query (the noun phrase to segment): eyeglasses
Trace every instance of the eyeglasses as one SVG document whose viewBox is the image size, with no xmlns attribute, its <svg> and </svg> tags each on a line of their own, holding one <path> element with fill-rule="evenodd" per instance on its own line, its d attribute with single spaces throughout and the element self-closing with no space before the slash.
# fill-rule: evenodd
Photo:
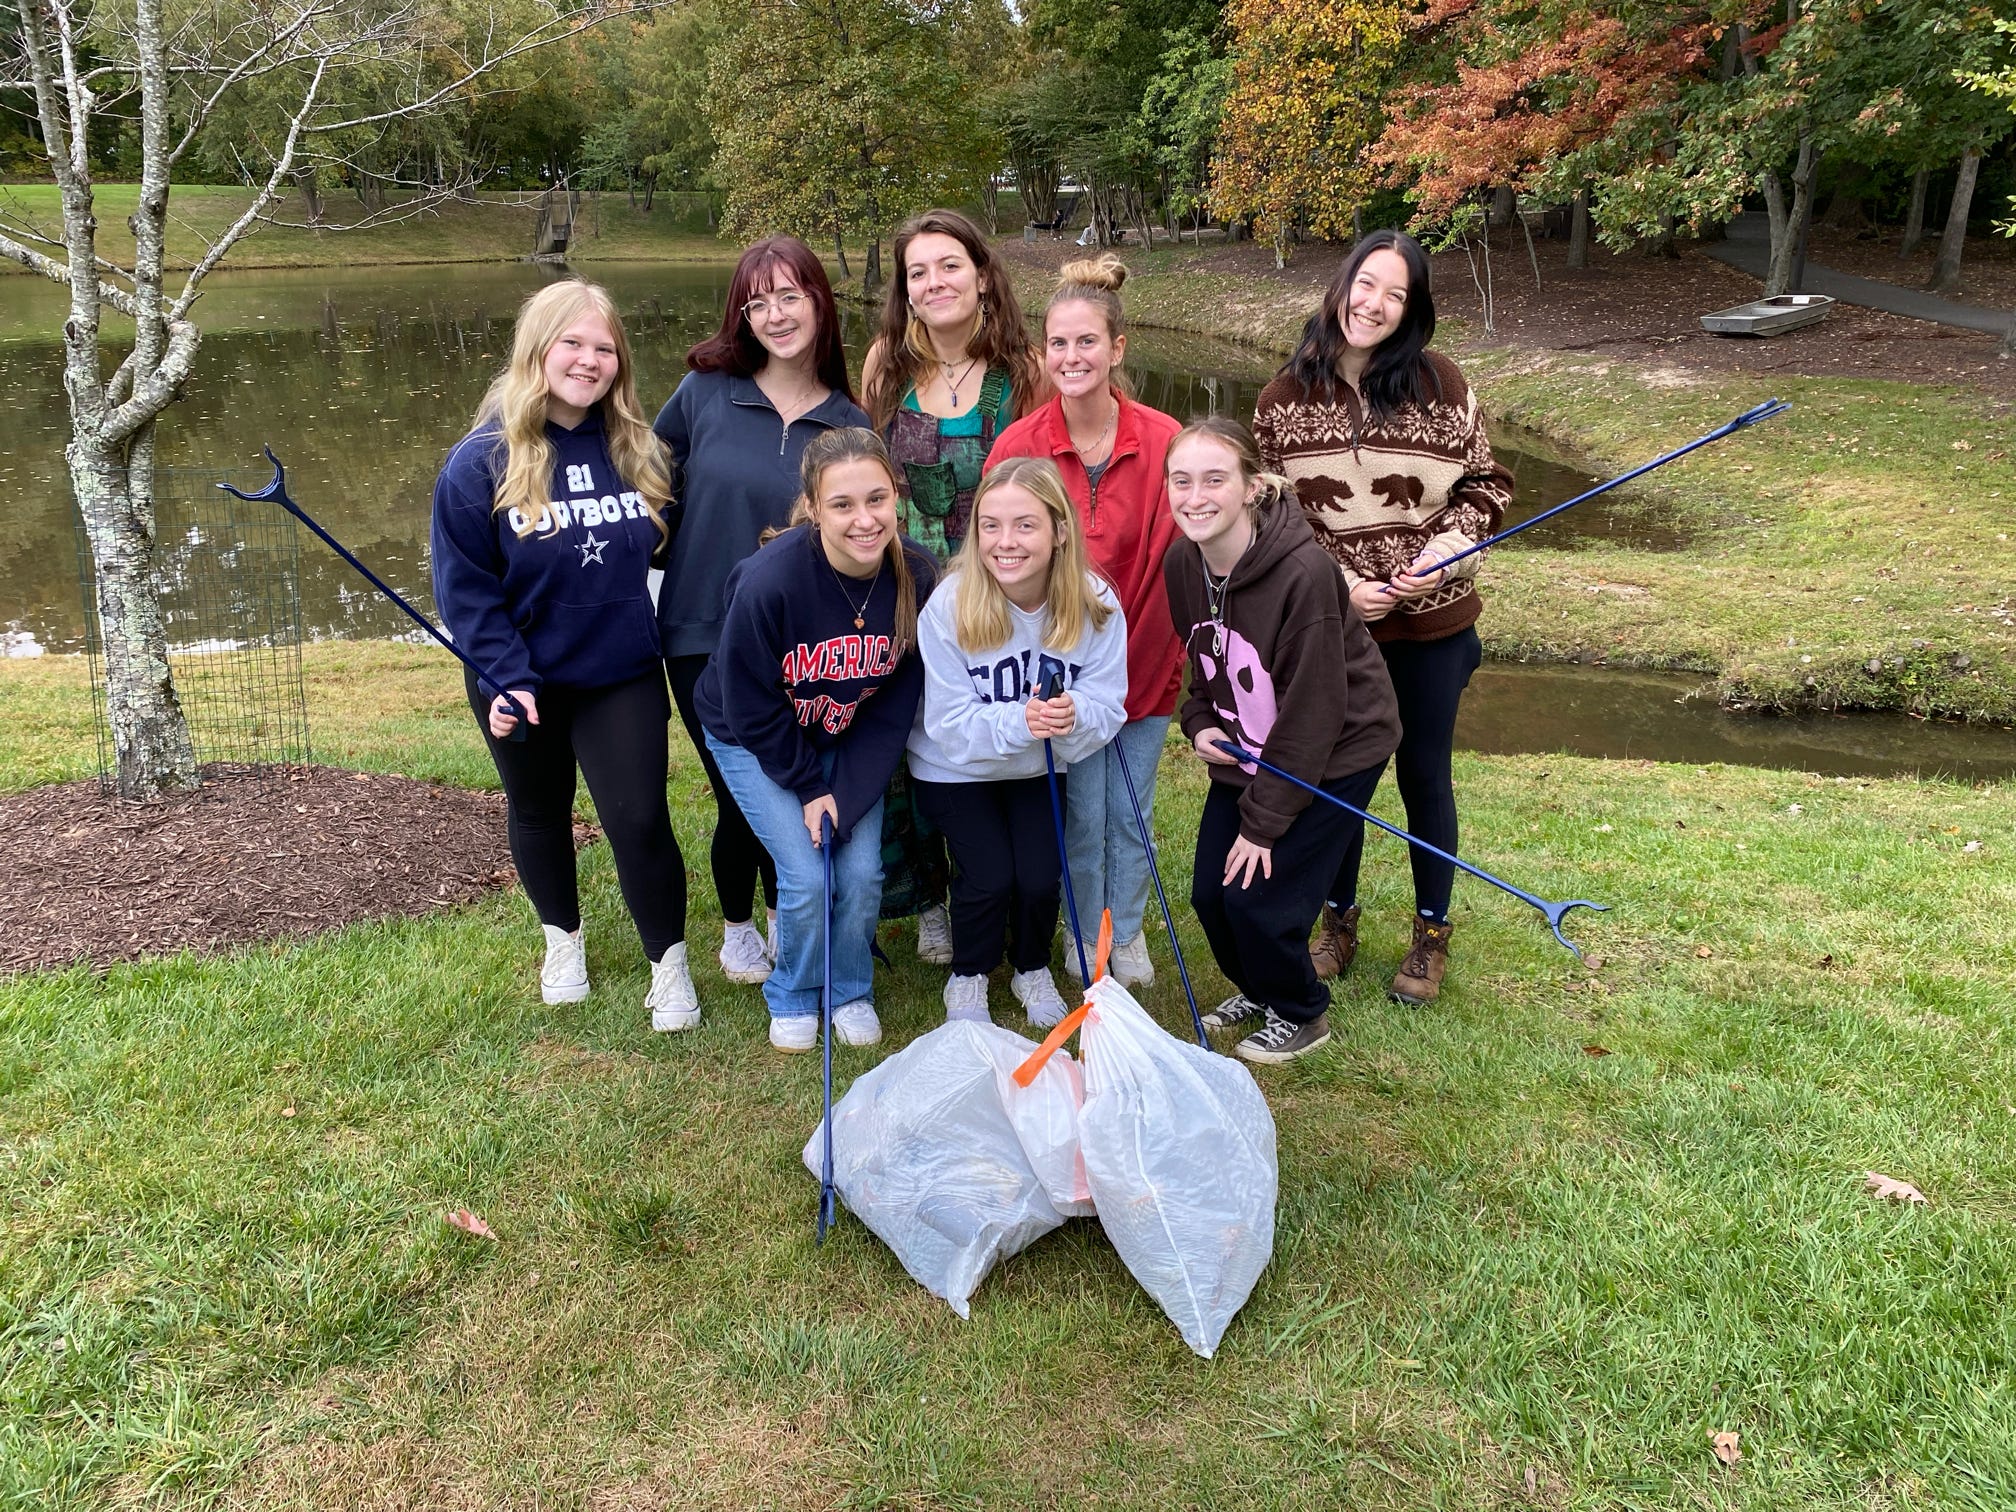
<svg viewBox="0 0 2016 1512">
<path fill-rule="evenodd" d="M 761 321 L 773 312 L 788 318 L 796 316 L 810 297 L 798 290 L 784 290 L 749 300 L 742 307 L 743 314 L 753 323 Z"/>
</svg>

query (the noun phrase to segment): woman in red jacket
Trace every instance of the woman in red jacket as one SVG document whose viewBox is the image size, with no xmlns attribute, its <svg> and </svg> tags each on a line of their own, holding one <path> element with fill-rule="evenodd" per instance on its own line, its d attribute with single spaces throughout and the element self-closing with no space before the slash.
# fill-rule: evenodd
<svg viewBox="0 0 2016 1512">
<path fill-rule="evenodd" d="M 1144 986 L 1154 978 L 1143 926 L 1149 883 L 1147 861 L 1119 765 L 1124 760 L 1146 815 L 1152 808 L 1157 766 L 1181 684 L 1182 650 L 1171 622 L 1162 572 L 1164 554 L 1179 535 L 1167 503 L 1165 452 L 1180 423 L 1131 399 L 1121 369 L 1127 341 L 1119 292 L 1128 272 L 1112 254 L 1065 265 L 1045 313 L 1043 359 L 1057 396 L 1005 429 L 986 460 L 988 470 L 1010 457 L 1045 457 L 1056 463 L 1079 514 L 1092 565 L 1114 586 L 1127 624 L 1126 724 L 1102 752 L 1072 764 L 1065 821 L 1067 858 L 1080 918 L 1087 929 L 1109 908 L 1114 922 L 1111 970 L 1124 986 Z"/>
</svg>

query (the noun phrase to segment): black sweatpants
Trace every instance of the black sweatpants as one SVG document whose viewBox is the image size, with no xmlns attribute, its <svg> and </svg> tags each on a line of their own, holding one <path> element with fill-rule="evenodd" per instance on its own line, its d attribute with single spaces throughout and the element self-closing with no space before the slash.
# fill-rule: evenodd
<svg viewBox="0 0 2016 1512">
<path fill-rule="evenodd" d="M 542 923 L 572 931 L 581 925 L 572 827 L 577 763 L 595 804 L 598 820 L 611 846 L 623 895 L 648 957 L 654 962 L 685 938 L 686 888 L 683 858 L 671 827 L 666 794 L 669 710 L 664 681 L 655 667 L 649 675 L 607 687 L 578 691 L 548 684 L 537 698 L 540 720 L 521 744 L 491 737 L 486 722 L 493 695 L 483 689 L 472 672 L 465 672 L 465 687 L 505 789 L 510 850 L 522 884 Z"/>
<path fill-rule="evenodd" d="M 1474 627 L 1430 642 L 1389 641 L 1381 645 L 1397 701 L 1403 739 L 1392 760 L 1409 832 L 1453 854 L 1458 850 L 1458 820 L 1451 772 L 1454 732 L 1461 694 L 1481 661 L 1481 643 Z M 1417 910 L 1438 922 L 1447 920 L 1456 869 L 1452 864 L 1409 845 Z M 1343 859 L 1327 898 L 1341 908 L 1355 904 L 1365 834 L 1361 825 Z"/>
<path fill-rule="evenodd" d="M 725 920 L 736 923 L 752 920 L 755 886 L 760 875 L 766 906 L 773 911 L 778 903 L 776 866 L 739 809 L 708 748 L 695 707 L 693 691 L 710 658 L 703 655 L 666 657 L 667 678 L 683 725 L 703 767 L 714 798 L 717 816 L 710 847 L 710 863 L 715 892 Z"/>
<path fill-rule="evenodd" d="M 1046 776 L 988 782 L 954 783 L 921 781 L 912 776 L 911 785 L 919 810 L 944 834 L 953 872 L 949 885 L 954 974 L 984 975 L 1006 958 L 1017 973 L 1049 966 L 1058 917 L 1061 865 Z M 1058 778 L 1060 803 L 1066 778 Z"/>
<path fill-rule="evenodd" d="M 1249 886 L 1223 883 L 1226 857 L 1239 833 L 1239 787 L 1213 780 L 1207 795 L 1195 849 L 1191 902 L 1223 975 L 1243 994 L 1297 1024 L 1310 1022 L 1327 1010 L 1330 995 L 1312 966 L 1307 941 L 1342 853 L 1362 835 L 1362 820 L 1314 796 L 1271 849 L 1271 878 L 1256 868 Z M 1321 786 L 1342 799 L 1364 808 L 1377 785 L 1383 763 Z"/>
</svg>

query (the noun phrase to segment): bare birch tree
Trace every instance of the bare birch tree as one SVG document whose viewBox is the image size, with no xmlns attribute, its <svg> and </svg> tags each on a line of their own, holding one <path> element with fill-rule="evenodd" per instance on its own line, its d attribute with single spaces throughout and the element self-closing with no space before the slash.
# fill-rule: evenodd
<svg viewBox="0 0 2016 1512">
<path fill-rule="evenodd" d="M 198 776 L 191 741 L 171 677 L 160 602 L 154 583 L 156 426 L 189 382 L 201 334 L 190 315 L 204 279 L 263 220 L 302 171 L 328 164 L 375 132 L 462 105 L 501 65 L 615 14 L 653 8 L 653 0 L 508 0 L 396 0 L 193 0 L 15 0 L 19 33 L 0 40 L 0 86 L 37 121 L 61 207 L 61 230 L 37 228 L 17 216 L 0 227 L 0 254 L 69 288 L 62 338 L 70 433 L 65 457 L 93 556 L 118 792 L 142 800 L 193 786 Z M 172 172 L 217 117 L 255 90 L 273 135 L 255 155 L 264 170 L 251 203 L 170 289 L 165 256 Z M 90 141 L 94 121 L 137 121 L 141 161 L 133 266 L 119 267 L 99 252 Z M 104 324 L 108 309 L 133 321 L 132 350 L 116 362 Z"/>
</svg>

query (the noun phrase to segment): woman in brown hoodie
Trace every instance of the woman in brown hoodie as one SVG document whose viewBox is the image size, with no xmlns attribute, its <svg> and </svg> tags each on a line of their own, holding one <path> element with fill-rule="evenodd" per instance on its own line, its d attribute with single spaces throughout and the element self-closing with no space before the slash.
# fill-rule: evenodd
<svg viewBox="0 0 2016 1512">
<path fill-rule="evenodd" d="M 1248 1027 L 1236 1053 L 1257 1063 L 1289 1061 L 1328 1042 L 1328 989 L 1317 976 L 1306 943 L 1337 867 L 1362 828 L 1359 819 L 1271 773 L 1235 762 L 1218 744 L 1225 740 L 1352 804 L 1365 805 L 1401 735 L 1389 674 L 1331 558 L 1319 546 L 1286 478 L 1262 473 L 1253 436 L 1234 421 L 1213 416 L 1179 431 L 1167 451 L 1168 494 L 1182 538 L 1170 547 L 1162 564 L 1172 617 L 1193 669 L 1179 722 L 1212 777 L 1196 845 L 1191 900 L 1219 965 L 1237 992 L 1204 1019 L 1212 1028 Z"/>
</svg>

